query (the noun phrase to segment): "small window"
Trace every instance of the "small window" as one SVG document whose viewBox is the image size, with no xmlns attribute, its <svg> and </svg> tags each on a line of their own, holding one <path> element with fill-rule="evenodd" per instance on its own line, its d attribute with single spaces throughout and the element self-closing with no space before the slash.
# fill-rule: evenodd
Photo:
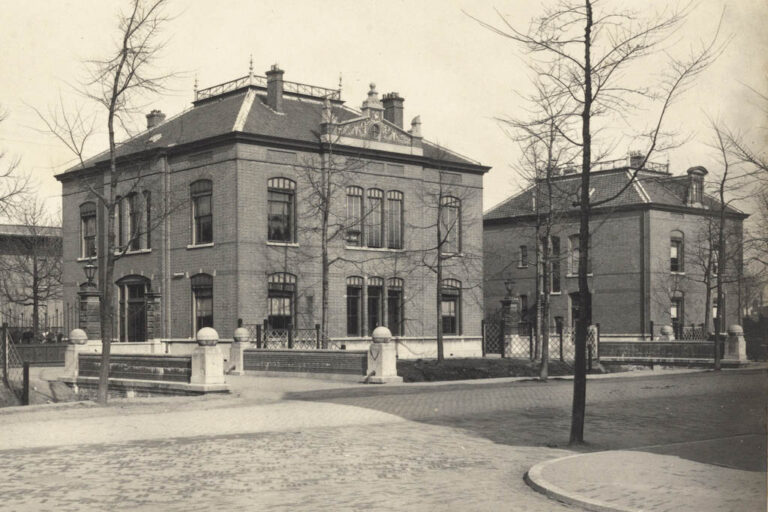
<svg viewBox="0 0 768 512">
<path fill-rule="evenodd" d="M 96 248 L 97 218 L 96 204 L 93 202 L 82 203 L 80 207 L 81 231 L 81 257 L 86 258 L 94 257 L 97 255 Z"/>
<path fill-rule="evenodd" d="M 402 336 L 404 332 L 403 319 L 403 280 L 399 278 L 390 278 L 387 283 L 387 306 L 388 326 L 393 336 Z"/>
<path fill-rule="evenodd" d="M 391 249 L 403 249 L 403 193 L 398 191 L 389 191 L 387 194 L 387 247 Z"/>
<path fill-rule="evenodd" d="M 528 267 L 528 255 L 527 246 L 523 245 L 522 244 L 519 248 L 519 267 L 524 268 Z"/>
<path fill-rule="evenodd" d="M 190 187 L 192 206 L 193 227 L 192 234 L 192 245 L 197 245 L 213 243 L 212 206 L 212 182 L 209 180 L 198 180 L 191 184 Z"/>
<path fill-rule="evenodd" d="M 295 182 L 286 178 L 272 178 L 268 180 L 268 241 L 289 243 L 295 241 Z"/>
<path fill-rule="evenodd" d="M 346 244 L 352 246 L 359 246 L 363 245 L 362 219 L 363 217 L 363 189 L 355 186 L 351 186 L 346 188 L 347 197 Z"/>
<path fill-rule="evenodd" d="M 193 298 L 193 317 L 195 333 L 205 327 L 213 327 L 213 279 L 211 275 L 207 274 L 196 274 L 190 278 Z"/>
<path fill-rule="evenodd" d="M 458 198 L 451 196 L 442 196 L 440 199 L 440 207 L 438 212 L 439 220 L 438 224 L 440 252 L 443 254 L 458 254 L 461 250 L 461 203 Z"/>
<path fill-rule="evenodd" d="M 366 233 L 366 246 L 374 248 L 379 248 L 383 247 L 383 192 L 378 189 L 369 189 L 367 194 L 368 196 L 365 227 Z"/>
<path fill-rule="evenodd" d="M 461 332 L 460 320 L 461 316 L 461 282 L 451 279 L 445 279 L 441 286 L 441 315 L 442 333 L 449 335 L 459 335 Z"/>
<path fill-rule="evenodd" d="M 362 293 L 363 281 L 362 277 L 355 276 L 347 278 L 346 296 L 347 308 L 347 336 L 360 336 L 362 331 Z"/>
<path fill-rule="evenodd" d="M 683 272 L 684 268 L 683 261 L 683 242 L 682 238 L 678 237 L 672 237 L 670 241 L 670 272 Z"/>
</svg>

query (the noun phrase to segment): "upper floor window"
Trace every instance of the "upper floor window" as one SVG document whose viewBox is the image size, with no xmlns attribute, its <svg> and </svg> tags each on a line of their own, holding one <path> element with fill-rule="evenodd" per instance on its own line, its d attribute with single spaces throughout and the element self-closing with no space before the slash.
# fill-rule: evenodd
<svg viewBox="0 0 768 512">
<path fill-rule="evenodd" d="M 151 193 L 148 191 L 144 191 L 143 194 L 144 199 L 145 229 L 144 235 L 145 245 L 145 249 L 151 249 L 151 224 L 152 220 L 151 211 Z"/>
<path fill-rule="evenodd" d="M 287 178 L 269 178 L 268 183 L 268 241 L 289 243 L 295 241 L 295 192 L 296 186 L 295 182 Z"/>
<path fill-rule="evenodd" d="M 193 297 L 193 317 L 195 333 L 204 327 L 213 327 L 213 277 L 208 274 L 201 273 L 193 276 L 190 278 Z"/>
<path fill-rule="evenodd" d="M 368 189 L 368 200 L 365 225 L 366 231 L 367 247 L 380 248 L 383 246 L 383 192 L 378 189 Z"/>
<path fill-rule="evenodd" d="M 128 227 L 127 231 L 128 235 L 127 245 L 129 250 L 134 251 L 139 250 L 141 246 L 142 225 L 141 227 L 142 211 L 138 199 L 138 194 L 132 193 L 126 197 L 126 204 L 128 212 Z"/>
<path fill-rule="evenodd" d="M 461 250 L 461 204 L 460 199 L 452 196 L 444 196 L 440 197 L 439 220 L 438 224 L 440 253 L 445 254 L 458 254 Z"/>
<path fill-rule="evenodd" d="M 670 238 L 670 272 L 684 272 L 683 255 L 684 245 L 683 245 L 683 237 L 676 234 Z"/>
<path fill-rule="evenodd" d="M 569 237 L 570 247 L 570 270 L 570 274 L 574 275 L 578 274 L 581 256 L 580 251 L 580 235 L 576 234 Z M 592 261 L 591 254 L 587 262 L 587 273 L 592 274 Z"/>
<path fill-rule="evenodd" d="M 403 249 L 403 193 L 398 191 L 388 191 L 387 196 L 387 247 L 393 249 Z"/>
<path fill-rule="evenodd" d="M 560 238 L 556 236 L 552 236 L 550 240 L 550 253 L 551 285 L 551 293 L 561 293 L 561 272 L 560 259 L 561 255 L 560 244 Z"/>
<path fill-rule="evenodd" d="M 460 281 L 453 279 L 445 279 L 441 284 L 441 317 L 442 333 L 450 335 L 459 335 L 461 332 L 461 285 Z"/>
<path fill-rule="evenodd" d="M 85 202 L 80 207 L 81 241 L 81 257 L 88 258 L 96 256 L 97 211 L 95 202 Z"/>
<path fill-rule="evenodd" d="M 193 230 L 192 245 L 208 244 L 213 242 L 212 207 L 212 182 L 209 180 L 199 180 L 194 182 L 190 185 L 190 189 L 192 204 Z"/>
<path fill-rule="evenodd" d="M 523 245 L 522 244 L 519 248 L 519 259 L 518 266 L 522 268 L 524 268 L 528 267 L 528 250 L 527 246 Z"/>
<path fill-rule="evenodd" d="M 352 246 L 363 246 L 363 241 L 362 221 L 363 215 L 363 189 L 355 186 L 351 186 L 346 188 L 347 197 L 346 244 Z"/>
</svg>

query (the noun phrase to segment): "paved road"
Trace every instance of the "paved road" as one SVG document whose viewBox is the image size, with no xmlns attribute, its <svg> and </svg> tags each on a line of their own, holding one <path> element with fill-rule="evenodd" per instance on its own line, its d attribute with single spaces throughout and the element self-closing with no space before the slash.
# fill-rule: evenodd
<svg viewBox="0 0 768 512">
<path fill-rule="evenodd" d="M 167 405 L 69 409 L 56 416 L 0 415 L 5 437 L 0 443 L 0 508 L 11 510 L 447 510 L 572 510 L 530 490 L 522 481 L 522 474 L 536 462 L 573 453 L 565 448 L 569 422 L 570 382 L 516 383 L 326 389 L 288 393 L 289 401 L 267 404 L 237 400 L 169 401 Z M 765 433 L 766 372 L 724 372 L 593 381 L 589 383 L 586 433 L 590 443 L 581 450 L 624 448 L 648 451 L 644 446 L 717 438 L 726 446 L 732 436 Z M 733 458 L 731 450 L 689 451 L 674 455 L 751 471 L 765 471 L 765 446 Z M 49 447 L 69 438 L 70 446 Z M 66 435 L 70 429 L 78 429 L 79 435 Z M 116 443 L 111 440 L 127 438 L 133 441 Z"/>
</svg>

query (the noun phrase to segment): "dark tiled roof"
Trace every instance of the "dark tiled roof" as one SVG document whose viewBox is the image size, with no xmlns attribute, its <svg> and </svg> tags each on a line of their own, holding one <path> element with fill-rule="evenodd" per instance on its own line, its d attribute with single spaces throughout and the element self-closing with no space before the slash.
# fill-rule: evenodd
<svg viewBox="0 0 768 512">
<path fill-rule="evenodd" d="M 236 125 L 241 108 L 246 104 L 248 89 L 203 102 L 169 119 L 158 126 L 131 138 L 118 146 L 117 156 L 122 157 L 145 150 L 177 146 L 236 131 Z M 266 95 L 257 91 L 245 119 L 240 121 L 244 133 L 280 138 L 295 141 L 315 143 L 320 139 L 318 133 L 323 107 L 321 101 L 291 96 L 283 96 L 283 111 L 279 113 L 266 106 Z M 423 140 L 424 157 L 455 163 L 476 166 L 480 163 L 446 150 Z M 361 113 L 334 102 L 333 114 L 341 122 L 361 117 Z M 85 161 L 86 168 L 107 160 L 109 154 L 105 151 Z M 76 170 L 79 166 L 66 171 Z"/>
<path fill-rule="evenodd" d="M 62 232 L 60 227 L 52 226 L 38 226 L 18 225 L 0 224 L 0 236 L 33 236 L 34 232 L 40 236 L 57 237 L 62 237 Z"/>
<path fill-rule="evenodd" d="M 598 206 L 606 208 L 631 205 L 650 204 L 685 207 L 688 189 L 688 176 L 673 176 L 656 172 L 640 171 L 635 182 L 630 184 L 631 172 L 625 168 L 606 171 L 592 172 L 590 179 L 590 188 L 595 189 L 591 196 L 591 202 L 596 203 L 612 198 L 607 202 Z M 574 203 L 578 202 L 581 180 L 581 174 L 556 177 L 552 180 L 553 188 L 553 210 L 559 212 L 575 212 L 579 209 Z M 535 214 L 533 198 L 534 189 L 531 187 L 511 197 L 494 207 L 484 214 L 484 220 L 500 219 Z M 703 199 L 704 206 L 710 210 L 718 208 L 719 202 L 713 197 L 705 195 Z M 546 189 L 543 185 L 539 192 L 539 202 L 546 194 Z M 729 206 L 726 210 L 730 213 L 742 213 L 736 209 Z"/>
</svg>

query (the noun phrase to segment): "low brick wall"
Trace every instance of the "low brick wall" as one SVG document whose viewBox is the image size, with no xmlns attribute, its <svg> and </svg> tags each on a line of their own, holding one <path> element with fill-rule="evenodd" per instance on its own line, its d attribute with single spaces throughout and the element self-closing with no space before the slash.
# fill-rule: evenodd
<svg viewBox="0 0 768 512">
<path fill-rule="evenodd" d="M 245 349 L 243 353 L 243 367 L 246 372 L 278 372 L 310 374 L 365 376 L 367 369 L 367 351 L 299 350 Z"/>
<path fill-rule="evenodd" d="M 695 363 L 714 361 L 714 343 L 709 341 L 650 341 L 646 342 L 634 341 L 627 341 L 623 342 L 602 340 L 599 344 L 599 360 L 609 362 L 658 362 L 681 363 L 690 362 Z"/>
<path fill-rule="evenodd" d="M 148 380 L 152 381 L 189 383 L 191 379 L 191 357 L 187 357 L 156 355 L 121 355 L 111 354 L 110 359 L 110 379 Z M 79 354 L 79 377 L 98 377 L 101 366 L 101 354 Z"/>
</svg>

